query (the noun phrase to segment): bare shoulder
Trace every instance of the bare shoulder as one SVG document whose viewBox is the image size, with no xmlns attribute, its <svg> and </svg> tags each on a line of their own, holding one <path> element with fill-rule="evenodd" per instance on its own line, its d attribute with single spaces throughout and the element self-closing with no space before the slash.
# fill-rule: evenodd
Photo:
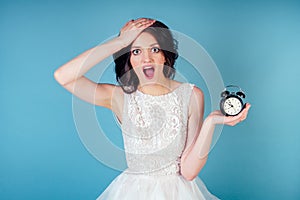
<svg viewBox="0 0 300 200">
<path fill-rule="evenodd" d="M 199 88 L 196 86 L 194 86 L 193 89 L 192 93 L 192 97 L 198 99 L 198 100 L 202 100 L 204 97 L 203 91 Z"/>
<path fill-rule="evenodd" d="M 194 111 L 197 112 L 200 110 L 203 110 L 204 104 L 204 94 L 202 90 L 196 86 L 194 84 L 192 91 L 190 99 L 189 108 L 190 112 Z M 172 80 L 172 82 L 171 82 L 173 90 L 177 88 L 181 85 L 185 83 L 177 81 L 176 80 Z M 197 107 L 197 109 L 194 108 Z"/>
<path fill-rule="evenodd" d="M 193 113 L 199 113 L 203 112 L 204 108 L 204 94 L 202 90 L 196 86 L 194 86 L 192 92 L 190 99 L 189 110 L 189 115 L 191 115 Z"/>
</svg>

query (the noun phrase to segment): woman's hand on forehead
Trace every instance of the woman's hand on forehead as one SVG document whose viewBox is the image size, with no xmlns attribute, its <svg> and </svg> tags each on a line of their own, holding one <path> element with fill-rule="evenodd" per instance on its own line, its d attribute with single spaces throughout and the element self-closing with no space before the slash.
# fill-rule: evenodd
<svg viewBox="0 0 300 200">
<path fill-rule="evenodd" d="M 121 39 L 122 43 L 124 46 L 125 47 L 131 44 L 138 36 L 143 30 L 152 25 L 155 21 L 156 20 L 145 18 L 138 18 L 140 19 L 133 20 L 133 19 L 129 21 L 122 27 L 120 32 L 119 39 Z"/>
</svg>

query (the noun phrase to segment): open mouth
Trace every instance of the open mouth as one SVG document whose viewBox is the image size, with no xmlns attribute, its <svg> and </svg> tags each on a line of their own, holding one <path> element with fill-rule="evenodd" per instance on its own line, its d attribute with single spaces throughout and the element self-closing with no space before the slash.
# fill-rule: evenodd
<svg viewBox="0 0 300 200">
<path fill-rule="evenodd" d="M 145 66 L 144 68 L 143 66 L 143 71 L 146 77 L 146 78 L 151 79 L 155 76 L 154 75 L 155 70 L 153 66 Z"/>
</svg>

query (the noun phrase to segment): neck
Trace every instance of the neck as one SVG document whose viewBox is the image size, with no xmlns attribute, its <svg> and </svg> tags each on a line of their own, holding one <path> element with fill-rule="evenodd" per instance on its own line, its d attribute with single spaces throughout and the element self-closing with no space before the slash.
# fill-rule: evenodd
<svg viewBox="0 0 300 200">
<path fill-rule="evenodd" d="M 164 79 L 156 82 L 150 83 L 140 84 L 138 88 L 138 90 L 146 94 L 155 95 L 162 95 L 170 92 L 171 90 L 172 92 L 172 87 L 171 82 L 172 80 L 165 78 Z"/>
</svg>

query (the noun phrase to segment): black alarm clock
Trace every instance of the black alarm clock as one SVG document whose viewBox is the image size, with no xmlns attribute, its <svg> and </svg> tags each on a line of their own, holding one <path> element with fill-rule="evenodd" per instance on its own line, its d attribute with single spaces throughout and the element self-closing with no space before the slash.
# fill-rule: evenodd
<svg viewBox="0 0 300 200">
<path fill-rule="evenodd" d="M 235 116 L 239 114 L 244 108 L 245 107 L 245 103 L 243 101 L 244 97 L 245 99 L 245 94 L 239 86 L 233 85 L 229 85 L 225 87 L 221 94 L 220 109 L 222 113 L 226 116 Z M 236 88 L 239 90 L 237 91 L 230 91 L 229 88 Z"/>
</svg>

